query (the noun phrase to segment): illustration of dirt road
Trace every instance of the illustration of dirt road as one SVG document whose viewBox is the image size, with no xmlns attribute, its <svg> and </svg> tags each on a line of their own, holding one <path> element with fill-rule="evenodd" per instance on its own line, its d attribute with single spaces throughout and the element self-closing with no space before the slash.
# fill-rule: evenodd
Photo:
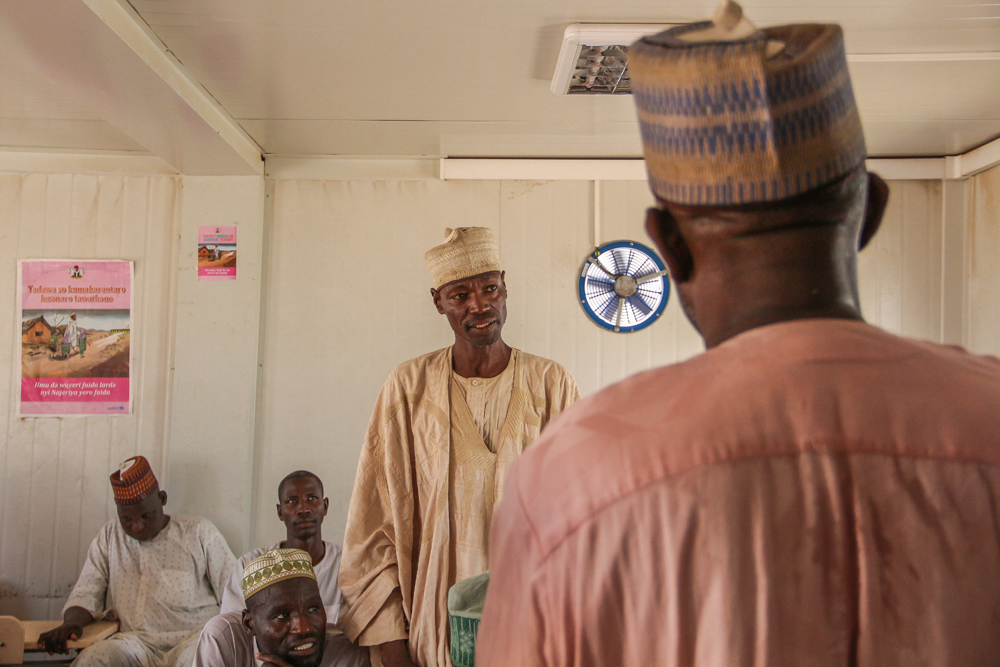
<svg viewBox="0 0 1000 667">
<path fill-rule="evenodd" d="M 52 352 L 47 346 L 22 344 L 22 377 L 30 378 L 77 377 L 129 377 L 129 333 L 92 332 L 87 334 L 87 349 L 81 358 L 78 348 L 66 359 L 50 359 Z"/>
<path fill-rule="evenodd" d="M 236 266 L 236 251 L 227 251 L 222 253 L 221 257 L 217 260 L 211 260 L 203 258 L 199 258 L 198 264 L 199 268 L 208 267 L 229 267 Z"/>
</svg>

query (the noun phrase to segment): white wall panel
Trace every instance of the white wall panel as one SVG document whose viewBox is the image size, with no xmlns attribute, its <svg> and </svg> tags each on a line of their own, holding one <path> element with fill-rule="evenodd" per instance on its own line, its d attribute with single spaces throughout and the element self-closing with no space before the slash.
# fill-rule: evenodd
<svg viewBox="0 0 1000 667">
<path fill-rule="evenodd" d="M 969 216 L 966 242 L 967 254 L 965 264 L 967 273 L 966 318 L 966 344 L 971 351 L 1000 356 L 1000 167 L 995 167 L 972 178 L 970 188 Z"/>
<path fill-rule="evenodd" d="M 555 359 L 571 370 L 586 394 L 639 371 L 687 358 L 703 350 L 702 342 L 681 311 L 674 294 L 661 320 L 644 331 L 626 335 L 609 333 L 586 320 L 575 294 L 581 262 L 594 246 L 594 187 L 600 187 L 601 243 L 626 238 L 650 244 L 643 227 L 646 208 L 653 202 L 645 182 L 535 181 L 411 181 L 391 182 L 278 180 L 271 184 L 272 220 L 269 231 L 263 314 L 262 369 L 257 435 L 256 514 L 252 535 L 256 546 L 282 538 L 283 528 L 273 514 L 277 482 L 295 468 L 311 468 L 323 478 L 332 504 L 326 532 L 327 538 L 341 539 L 362 437 L 378 390 L 394 365 L 452 342 L 447 323 L 431 306 L 423 252 L 439 242 L 445 226 L 486 225 L 498 232 L 509 292 L 505 340 L 518 348 Z M 873 247 L 863 253 L 860 267 L 864 309 L 871 322 L 914 336 L 936 339 L 940 331 L 941 187 L 935 182 L 893 182 L 889 215 Z"/>
<path fill-rule="evenodd" d="M 341 540 L 362 437 L 377 393 L 389 370 L 402 361 L 449 344 L 453 334 L 432 305 L 423 251 L 440 242 L 445 227 L 487 225 L 499 233 L 509 292 L 506 339 L 517 347 L 558 360 L 573 372 L 585 394 L 639 371 L 686 358 L 702 350 L 701 340 L 683 316 L 674 294 L 661 320 L 641 333 L 615 336 L 586 320 L 575 295 L 580 263 L 594 245 L 594 192 L 599 187 L 600 243 L 625 238 L 649 243 L 642 225 L 651 198 L 644 182 L 420 181 L 275 181 L 268 184 L 269 222 L 261 226 L 259 181 L 251 177 L 184 179 L 183 210 L 179 176 L 0 175 L 0 300 L 0 385 L 0 485 L 0 612 L 35 618 L 55 617 L 77 574 L 86 549 L 98 529 L 114 512 L 106 476 L 119 460 L 137 451 L 151 458 L 171 494 L 171 511 L 204 514 L 219 525 L 235 550 L 278 540 L 284 532 L 273 511 L 278 480 L 291 469 L 310 468 L 323 478 L 332 504 L 326 537 Z M 18 361 L 13 315 L 15 260 L 34 257 L 126 258 L 136 261 L 135 415 L 120 418 L 14 419 Z M 871 322 L 908 335 L 935 339 L 941 332 L 942 190 L 938 182 L 894 182 L 889 213 L 881 233 L 860 261 L 863 309 Z M 974 347 L 996 352 L 1000 313 L 994 304 L 1000 278 L 995 259 L 1000 243 L 997 202 L 1000 171 L 979 175 L 968 239 L 967 333 Z M 196 281 L 193 237 L 198 224 L 240 224 L 240 279 L 234 284 Z M 171 366 L 178 368 L 170 395 Z M 262 246 L 267 256 L 257 274 Z M 257 314 L 263 338 L 257 342 Z"/>
<path fill-rule="evenodd" d="M 382 181 L 277 181 L 272 187 L 273 217 L 265 279 L 265 302 L 257 466 L 255 538 L 257 545 L 284 537 L 284 529 L 274 514 L 278 482 L 287 473 L 300 467 L 315 471 L 323 480 L 331 505 L 324 535 L 340 542 L 363 434 L 379 389 L 389 372 L 401 361 L 451 344 L 448 322 L 433 307 L 429 293 L 430 281 L 423 259 L 424 251 L 441 241 L 445 227 L 481 225 L 499 229 L 499 182 Z"/>
<path fill-rule="evenodd" d="M 247 544 L 252 500 L 251 492 L 257 375 L 257 355 L 261 286 L 260 276 L 263 235 L 264 179 L 253 176 L 184 176 L 179 248 L 177 265 L 176 330 L 172 353 L 174 371 L 170 413 L 170 442 L 165 469 L 175 508 L 209 518 L 220 530 L 234 551 L 241 552 Z M 199 281 L 197 274 L 198 227 L 219 225 L 237 225 L 237 276 L 235 281 Z"/>
<path fill-rule="evenodd" d="M 106 176 L 60 174 L 0 174 L 0 347 L 0 401 L 6 408 L 0 415 L 0 613 L 30 618 L 56 618 L 76 578 L 88 546 L 99 528 L 114 514 L 107 477 L 119 461 L 132 454 L 143 453 L 158 470 L 163 458 L 169 343 L 172 322 L 171 287 L 175 274 L 171 262 L 180 180 L 172 177 Z M 119 417 L 99 416 L 80 418 L 14 418 L 20 380 L 20 345 L 15 342 L 15 284 L 17 259 L 44 258 L 127 259 L 135 262 L 135 291 L 133 321 L 140 330 L 134 340 L 134 414 Z"/>
<path fill-rule="evenodd" d="M 859 285 L 863 314 L 866 320 L 891 332 L 922 339 L 941 340 L 942 246 L 943 225 L 942 218 L 942 185 L 940 181 L 891 181 L 890 186 L 890 201 L 881 228 L 871 243 L 859 256 Z"/>
</svg>

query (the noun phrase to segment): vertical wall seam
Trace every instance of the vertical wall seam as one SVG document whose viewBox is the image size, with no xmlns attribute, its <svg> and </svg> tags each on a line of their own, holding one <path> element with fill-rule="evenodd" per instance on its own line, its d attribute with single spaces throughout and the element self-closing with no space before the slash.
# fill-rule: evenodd
<svg viewBox="0 0 1000 667">
<path fill-rule="evenodd" d="M 151 292 L 150 287 L 149 265 L 153 204 L 153 176 L 147 176 L 145 180 L 145 210 L 143 256 L 141 260 L 133 260 L 133 295 L 135 295 L 136 285 L 139 281 L 138 276 L 142 275 L 142 334 L 139 348 L 132 353 L 133 360 L 140 358 L 139 378 L 138 389 L 132 396 L 132 406 L 136 421 L 135 425 L 137 442 L 136 453 L 145 449 L 146 443 L 141 442 L 146 411 L 142 406 L 141 400 L 145 393 L 145 388 L 148 372 L 145 352 L 148 348 L 147 332 L 149 328 Z M 136 271 L 136 265 L 141 265 L 141 271 Z M 159 456 L 162 469 L 162 451 Z M 141 355 L 134 354 L 141 351 Z"/>
<path fill-rule="evenodd" d="M 262 204 L 261 264 L 260 281 L 258 331 L 256 347 L 256 381 L 254 405 L 253 428 L 246 481 L 247 511 L 244 534 L 243 553 L 249 551 L 252 545 L 257 543 L 256 521 L 258 512 L 256 498 L 254 494 L 261 464 L 260 458 L 267 431 L 264 416 L 264 386 L 267 369 L 265 354 L 267 335 L 268 291 L 273 280 L 271 259 L 275 195 L 275 181 L 263 181 Z"/>
<path fill-rule="evenodd" d="M 161 450 L 161 471 L 165 486 L 169 484 L 169 456 L 172 439 L 171 425 L 172 421 L 173 399 L 175 387 L 174 373 L 176 342 L 177 316 L 181 226 L 180 222 L 183 193 L 183 176 L 170 176 L 170 180 L 172 184 L 170 244 L 170 256 L 166 269 L 168 277 L 167 284 L 167 295 L 168 303 L 165 326 L 165 343 L 167 352 L 165 356 L 164 401 Z"/>
<path fill-rule="evenodd" d="M 33 506 L 33 499 L 35 494 L 34 481 L 34 475 L 30 473 L 35 470 L 36 439 L 37 419 L 31 419 L 31 456 L 29 464 L 28 487 L 28 510 Z M 23 550 L 23 560 L 21 581 L 28 584 L 28 556 L 30 552 L 29 546 L 33 541 L 33 522 L 28 521 L 26 540 Z M 45 229 L 42 234 L 43 256 L 47 254 L 45 250 L 47 225 L 45 223 L 48 218 L 48 193 L 50 177 L 46 174 L 42 210 L 42 222 Z M 20 366 L 20 362 L 16 367 Z"/>
</svg>

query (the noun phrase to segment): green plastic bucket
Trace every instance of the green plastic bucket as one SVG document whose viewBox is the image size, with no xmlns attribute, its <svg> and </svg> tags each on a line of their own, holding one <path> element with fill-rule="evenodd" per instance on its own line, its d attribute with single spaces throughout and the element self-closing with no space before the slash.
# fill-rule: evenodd
<svg viewBox="0 0 1000 667">
<path fill-rule="evenodd" d="M 449 613 L 451 636 L 451 658 L 455 667 L 474 667 L 475 661 L 475 650 L 476 638 L 479 625 L 479 619 L 460 617 Z"/>
<path fill-rule="evenodd" d="M 450 630 L 450 647 L 451 659 L 455 667 L 474 667 L 476 639 L 489 580 L 489 571 L 480 575 L 458 582 L 448 592 L 448 606 Z"/>
</svg>

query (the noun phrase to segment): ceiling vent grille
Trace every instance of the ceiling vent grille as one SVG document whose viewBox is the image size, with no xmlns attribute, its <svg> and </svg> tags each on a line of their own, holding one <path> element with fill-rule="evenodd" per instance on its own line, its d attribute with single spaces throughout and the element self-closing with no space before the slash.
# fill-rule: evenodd
<svg viewBox="0 0 1000 667">
<path fill-rule="evenodd" d="M 577 23 L 566 28 L 551 87 L 552 92 L 558 95 L 595 94 L 612 95 L 631 94 L 631 89 L 627 66 L 627 47 L 641 37 L 660 32 L 678 24 L 589 24 Z"/>
</svg>

